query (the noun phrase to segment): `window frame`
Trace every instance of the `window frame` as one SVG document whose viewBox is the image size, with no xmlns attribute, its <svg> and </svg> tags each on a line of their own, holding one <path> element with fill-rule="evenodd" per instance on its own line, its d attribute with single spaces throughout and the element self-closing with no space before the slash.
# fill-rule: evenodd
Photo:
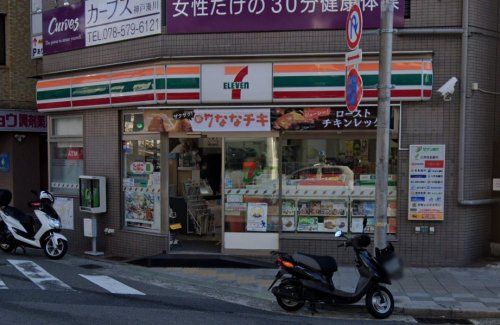
<svg viewBox="0 0 500 325">
<path fill-rule="evenodd" d="M 62 143 L 63 142 L 78 143 L 82 143 L 83 157 L 83 167 L 82 174 L 85 174 L 86 167 L 85 164 L 85 155 L 84 128 L 84 120 L 83 115 L 59 115 L 55 116 L 48 116 L 48 131 L 47 135 L 48 157 L 48 185 L 49 191 L 57 196 L 61 196 L 77 198 L 79 194 L 77 193 L 74 194 L 60 193 L 52 188 L 52 163 L 53 157 L 52 148 L 52 144 Z M 54 120 L 58 119 L 71 118 L 76 118 L 74 117 L 80 118 L 82 123 L 82 135 L 66 136 L 58 136 L 53 134 L 54 128 Z"/>
<path fill-rule="evenodd" d="M 125 132 L 124 127 L 125 129 L 125 116 L 129 114 L 142 114 L 143 116 L 143 123 L 145 123 L 144 120 L 144 113 L 143 111 L 131 110 L 124 110 L 122 111 L 121 112 L 121 117 L 120 119 L 121 123 L 120 128 L 120 132 L 122 136 L 122 140 L 128 138 L 132 137 L 133 140 L 134 138 L 133 137 L 141 136 L 146 139 L 160 139 L 160 137 L 159 133 L 155 132 L 141 131 L 133 132 L 135 131 L 129 132 Z"/>
<path fill-rule="evenodd" d="M 128 226 L 125 217 L 125 196 L 123 188 L 123 180 L 125 176 L 123 163 L 124 164 L 125 155 L 122 149 L 123 142 L 128 141 L 139 141 L 152 140 L 159 141 L 160 147 L 160 166 L 162 166 L 161 161 L 162 156 L 161 141 L 161 135 L 156 132 L 138 131 L 140 132 L 125 132 L 125 116 L 128 114 L 142 114 L 144 117 L 144 112 L 139 110 L 126 109 L 120 111 L 120 161 L 119 165 L 120 173 L 120 200 L 121 204 L 120 211 L 120 229 L 130 232 L 150 235 L 155 236 L 162 236 L 166 234 L 163 224 L 164 224 L 163 207 L 160 208 L 160 229 L 150 229 Z M 163 204 L 162 198 L 160 196 L 160 203 Z"/>
<path fill-rule="evenodd" d="M 3 27 L 0 31 L 0 67 L 4 67 L 7 66 L 8 62 L 7 49 L 7 17 L 6 13 L 4 13 L 0 12 L 0 26 L 3 25 L 2 27 Z"/>
<path fill-rule="evenodd" d="M 411 0 L 407 0 L 405 1 L 404 12 L 404 19 L 411 19 Z"/>
<path fill-rule="evenodd" d="M 83 140 L 84 126 L 84 122 L 83 115 L 58 115 L 56 116 L 50 116 L 49 119 L 49 129 L 48 136 L 49 140 L 70 139 L 77 139 L 82 138 Z M 66 119 L 69 118 L 80 118 L 82 122 L 82 134 L 80 135 L 54 135 L 54 120 L 61 119 Z"/>
<path fill-rule="evenodd" d="M 326 131 L 312 131 L 308 133 L 301 131 L 287 131 L 280 134 L 281 142 L 279 149 L 281 169 L 280 175 L 285 179 L 288 175 L 283 174 L 283 144 L 288 140 L 313 140 L 318 138 L 336 140 L 368 140 L 376 139 L 376 132 L 373 130 L 364 130 L 360 131 L 348 130 L 341 133 Z M 280 227 L 280 239 L 298 238 L 302 239 L 306 238 L 319 239 L 323 239 L 331 237 L 331 233 L 325 232 L 311 232 L 297 230 L 299 217 L 298 212 L 295 216 L 295 231 L 283 231 L 283 215 L 281 212 Z M 397 239 L 401 232 L 397 227 L 402 225 L 398 222 L 400 217 L 397 214 L 388 218 L 396 220 L 396 232 L 388 232 L 387 235 L 392 240 Z M 354 199 L 350 197 L 345 199 L 348 210 L 346 217 L 348 220 L 350 234 L 353 235 L 359 234 L 356 232 L 351 232 L 351 224 L 353 217 L 350 213 L 351 203 Z M 294 200 L 283 195 L 285 194 L 281 190 L 280 197 L 281 202 L 288 200 Z M 318 169 L 318 179 L 322 179 L 322 174 L 324 166 Z M 393 202 L 399 203 L 399 198 L 388 198 L 388 203 Z M 301 199 L 308 200 L 307 198 L 298 198 L 294 201 L 299 202 Z M 373 201 L 370 199 L 357 199 L 361 201 Z M 400 153 L 397 160 L 401 159 Z M 395 173 L 399 176 L 399 170 Z M 309 169 L 314 167 L 304 167 Z M 298 209 L 298 204 L 294 207 Z M 369 235 L 374 236 L 371 232 Z M 316 199 L 321 201 L 321 198 Z M 393 134 L 395 130 L 390 133 Z M 336 167 L 334 165 L 330 167 Z"/>
<path fill-rule="evenodd" d="M 30 31 L 31 39 L 32 41 L 34 37 L 43 35 L 43 15 L 42 17 L 43 9 L 43 0 L 41 1 L 31 0 L 30 3 Z M 36 15 L 40 15 L 40 28 L 41 28 L 40 32 L 34 32 L 33 29 L 34 27 L 33 20 Z M 40 7 L 36 10 L 34 5 L 35 1 L 40 3 Z M 32 57 L 33 53 L 32 52 L 30 56 L 32 60 L 39 59 L 43 58 L 43 52 L 41 57 L 36 58 Z M 31 53 L 33 49 L 31 47 Z"/>
</svg>

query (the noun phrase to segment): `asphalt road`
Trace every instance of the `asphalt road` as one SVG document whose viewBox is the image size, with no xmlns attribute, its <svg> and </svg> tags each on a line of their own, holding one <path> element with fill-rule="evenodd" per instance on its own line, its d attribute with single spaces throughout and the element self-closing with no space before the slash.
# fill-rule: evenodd
<svg viewBox="0 0 500 325">
<path fill-rule="evenodd" d="M 88 269 L 78 265 L 69 265 L 56 261 L 49 260 L 39 254 L 28 251 L 28 255 L 15 255 L 0 253 L 0 323 L 41 324 L 205 324 L 303 324 L 368 324 L 376 322 L 368 318 L 364 319 L 351 315 L 339 315 L 336 319 L 329 318 L 296 316 L 259 310 L 198 295 L 175 290 L 169 290 L 153 285 L 121 278 L 119 274 L 103 275 L 92 269 Z M 403 322 L 388 321 L 383 324 L 403 324 Z"/>
</svg>

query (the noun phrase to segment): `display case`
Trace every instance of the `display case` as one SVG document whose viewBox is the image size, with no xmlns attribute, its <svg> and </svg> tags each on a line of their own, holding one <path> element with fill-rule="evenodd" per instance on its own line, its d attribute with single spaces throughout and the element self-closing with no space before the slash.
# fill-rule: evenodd
<svg viewBox="0 0 500 325">
<path fill-rule="evenodd" d="M 301 187 L 287 186 L 283 188 L 282 213 L 282 231 L 287 232 L 335 232 L 339 230 L 347 231 L 348 226 L 349 196 L 350 190 L 346 187 Z"/>
<path fill-rule="evenodd" d="M 85 212 L 96 214 L 101 213 L 105 213 L 107 209 L 106 202 L 106 181 L 105 177 L 95 176 L 79 176 L 79 193 L 80 211 Z"/>
<path fill-rule="evenodd" d="M 232 231 L 239 230 L 243 230 L 247 232 L 279 232 L 279 201 L 277 189 L 247 188 L 245 189 L 225 189 L 225 208 L 226 222 Z"/>
<path fill-rule="evenodd" d="M 350 197 L 350 216 L 349 232 L 354 233 L 361 233 L 363 230 L 363 218 L 367 216 L 367 225 L 365 229 L 365 233 L 374 233 L 375 227 L 375 207 L 376 203 L 375 198 L 375 188 L 370 186 L 355 186 Z M 390 185 L 388 195 L 388 211 L 387 215 L 388 229 L 388 233 L 395 234 L 397 229 L 396 216 L 396 208 L 397 204 L 396 199 L 396 188 Z"/>
<path fill-rule="evenodd" d="M 285 232 L 292 232 L 296 231 L 297 223 L 297 218 L 296 214 L 297 210 L 297 203 L 295 199 L 291 199 L 290 198 L 286 199 L 282 199 L 282 231 Z"/>
</svg>

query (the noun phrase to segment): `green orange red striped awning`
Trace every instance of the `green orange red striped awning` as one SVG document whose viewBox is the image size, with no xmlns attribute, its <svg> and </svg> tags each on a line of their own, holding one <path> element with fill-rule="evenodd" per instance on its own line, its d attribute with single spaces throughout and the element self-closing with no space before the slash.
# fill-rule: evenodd
<svg viewBox="0 0 500 325">
<path fill-rule="evenodd" d="M 287 63 L 273 64 L 273 96 L 274 102 L 292 102 L 313 101 L 317 102 L 332 101 L 343 101 L 345 97 L 345 65 L 341 63 Z M 432 85 L 433 79 L 432 64 L 430 60 L 414 60 L 412 61 L 398 61 L 393 63 L 392 70 L 392 82 L 394 86 L 391 97 L 396 101 L 420 101 L 430 99 L 432 92 Z M 365 62 L 360 64 L 359 69 L 364 83 L 364 102 L 377 101 L 378 66 L 378 62 Z"/>
<path fill-rule="evenodd" d="M 96 74 L 80 75 L 56 79 L 41 80 L 37 84 L 37 104 L 39 112 L 64 111 L 81 109 L 163 104 L 192 104 L 201 103 L 201 64 L 190 64 L 188 65 L 160 65 L 107 72 Z M 273 64 L 273 103 L 296 102 L 312 102 L 339 103 L 344 101 L 345 73 L 345 64 L 341 62 L 281 62 Z M 415 60 L 398 60 L 393 63 L 392 83 L 393 83 L 392 97 L 394 101 L 423 101 L 431 99 L 433 82 L 433 72 L 432 61 L 428 59 L 417 59 Z M 378 62 L 362 62 L 359 67 L 364 85 L 364 102 L 377 101 Z"/>
</svg>

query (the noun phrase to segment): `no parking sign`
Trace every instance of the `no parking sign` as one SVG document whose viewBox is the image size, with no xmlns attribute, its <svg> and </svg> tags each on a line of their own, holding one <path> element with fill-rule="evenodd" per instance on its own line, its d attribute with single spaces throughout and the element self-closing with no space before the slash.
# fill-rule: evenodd
<svg viewBox="0 0 500 325">
<path fill-rule="evenodd" d="M 361 101 L 363 94 L 363 84 L 362 79 L 357 69 L 353 68 L 349 72 L 346 79 L 346 101 L 347 107 L 351 112 L 355 111 L 358 107 Z"/>
<path fill-rule="evenodd" d="M 358 4 L 354 4 L 351 8 L 347 18 L 346 27 L 347 44 L 350 50 L 354 50 L 358 48 L 362 37 L 363 27 L 363 15 L 360 7 Z"/>
<path fill-rule="evenodd" d="M 354 4 L 349 12 L 346 23 L 346 37 L 347 45 L 351 52 L 346 53 L 346 66 L 345 99 L 348 110 L 352 112 L 358 108 L 363 96 L 363 84 L 362 79 L 358 71 L 358 65 L 362 59 L 362 51 L 359 47 L 363 31 L 363 15 L 360 7 L 358 4 Z"/>
</svg>

